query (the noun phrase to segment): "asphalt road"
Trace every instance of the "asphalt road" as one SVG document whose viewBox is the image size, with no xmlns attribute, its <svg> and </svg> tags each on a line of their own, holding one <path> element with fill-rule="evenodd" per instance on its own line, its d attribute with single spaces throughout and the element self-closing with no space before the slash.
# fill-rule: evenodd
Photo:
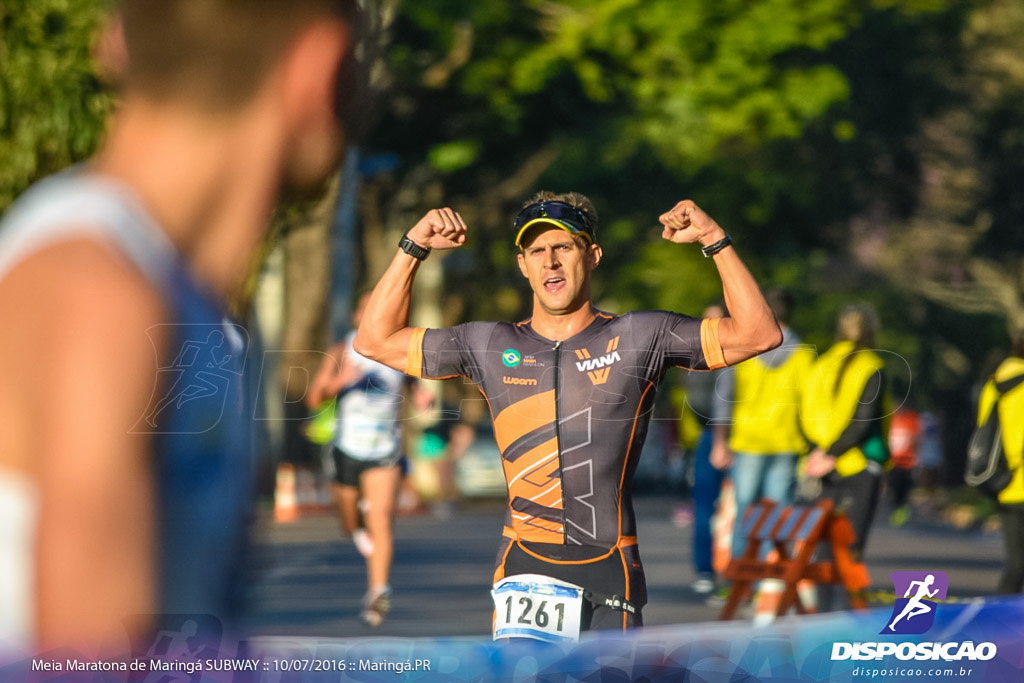
<svg viewBox="0 0 1024 683">
<path fill-rule="evenodd" d="M 393 608 L 388 620 L 372 631 L 357 619 L 365 586 L 365 564 L 350 542 L 342 540 L 335 518 L 327 514 L 306 515 L 284 525 L 265 517 L 255 530 L 256 550 L 253 565 L 251 632 L 261 636 L 387 637 L 482 636 L 490 633 L 491 606 L 489 588 L 502 520 L 503 501 L 465 503 L 448 519 L 428 515 L 400 517 L 396 525 L 396 553 L 392 576 Z M 934 522 L 913 522 L 901 528 L 890 527 L 882 510 L 869 538 L 866 558 L 876 602 L 894 591 L 888 574 L 894 571 L 944 571 L 950 578 L 950 599 L 992 595 L 1002 566 L 1002 541 L 998 532 L 963 531 Z M 636 499 L 641 553 L 647 573 L 649 603 L 644 612 L 646 625 L 661 625 L 717 621 L 721 609 L 688 588 L 694 577 L 690 552 L 691 528 L 673 524 L 674 499 L 652 496 Z"/>
</svg>

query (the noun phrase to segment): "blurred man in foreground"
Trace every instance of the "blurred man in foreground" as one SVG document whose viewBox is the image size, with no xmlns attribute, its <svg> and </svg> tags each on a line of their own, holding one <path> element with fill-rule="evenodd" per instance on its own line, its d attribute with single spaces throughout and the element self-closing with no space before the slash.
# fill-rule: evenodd
<svg viewBox="0 0 1024 683">
<path fill-rule="evenodd" d="M 112 641 L 151 632 L 162 613 L 210 614 L 229 627 L 237 609 L 237 573 L 249 501 L 248 423 L 240 392 L 245 333 L 225 323 L 225 298 L 240 285 L 282 190 L 313 190 L 334 170 L 341 152 L 354 26 L 354 0 L 125 0 L 120 9 L 128 64 L 118 80 L 122 98 L 102 147 L 86 164 L 37 183 L 7 212 L 0 233 L 0 408 L 5 427 L 0 433 L 0 543 L 7 570 L 0 575 L 0 647 L 23 652 L 65 646 L 95 654 Z"/>
</svg>

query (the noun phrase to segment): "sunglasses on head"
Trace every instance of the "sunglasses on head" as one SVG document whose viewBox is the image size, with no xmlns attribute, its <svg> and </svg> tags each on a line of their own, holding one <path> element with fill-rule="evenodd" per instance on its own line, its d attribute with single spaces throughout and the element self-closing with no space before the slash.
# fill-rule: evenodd
<svg viewBox="0 0 1024 683">
<path fill-rule="evenodd" d="M 521 238 L 526 228 L 539 220 L 555 221 L 566 230 L 574 234 L 583 233 L 592 243 L 594 239 L 594 230 L 590 219 L 584 211 L 563 201 L 548 200 L 531 204 L 522 209 L 516 217 L 514 223 L 514 228 L 516 232 L 516 245 L 519 246 Z"/>
</svg>

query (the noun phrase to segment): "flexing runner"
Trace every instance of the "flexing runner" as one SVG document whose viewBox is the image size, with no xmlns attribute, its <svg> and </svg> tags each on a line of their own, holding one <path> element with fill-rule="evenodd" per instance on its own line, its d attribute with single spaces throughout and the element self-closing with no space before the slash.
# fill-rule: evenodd
<svg viewBox="0 0 1024 683">
<path fill-rule="evenodd" d="M 563 629 L 621 629 L 641 625 L 646 592 L 631 501 L 632 478 L 643 444 L 657 386 L 671 365 L 703 371 L 736 363 L 778 345 L 782 335 L 769 307 L 721 227 L 690 200 L 682 201 L 661 217 L 664 239 L 677 243 L 700 242 L 719 270 L 731 318 L 701 320 L 665 311 L 645 311 L 616 316 L 595 309 L 590 302 L 590 279 L 603 254 L 596 240 L 597 214 L 584 195 L 542 193 L 529 200 L 514 222 L 514 241 L 519 248 L 518 265 L 533 290 L 533 317 L 521 323 L 475 322 L 439 330 L 410 328 L 408 321 L 412 284 L 418 265 L 434 249 L 451 249 L 466 242 L 466 226 L 451 208 L 430 210 L 401 240 L 400 249 L 372 295 L 355 340 L 357 351 L 414 376 L 434 378 L 465 376 L 476 382 L 488 401 L 509 487 L 509 504 L 496 569 L 496 634 L 560 638 Z M 566 584 L 580 588 L 575 598 L 566 598 Z"/>
</svg>

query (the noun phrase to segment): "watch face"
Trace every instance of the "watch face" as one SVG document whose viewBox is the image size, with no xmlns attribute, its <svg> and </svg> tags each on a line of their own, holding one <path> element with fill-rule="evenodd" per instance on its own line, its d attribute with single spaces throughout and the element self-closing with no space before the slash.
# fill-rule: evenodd
<svg viewBox="0 0 1024 683">
<path fill-rule="evenodd" d="M 420 246 L 414 242 L 407 236 L 403 236 L 399 244 L 400 248 L 406 253 L 421 261 L 425 259 L 429 253 L 429 249 Z"/>
</svg>

